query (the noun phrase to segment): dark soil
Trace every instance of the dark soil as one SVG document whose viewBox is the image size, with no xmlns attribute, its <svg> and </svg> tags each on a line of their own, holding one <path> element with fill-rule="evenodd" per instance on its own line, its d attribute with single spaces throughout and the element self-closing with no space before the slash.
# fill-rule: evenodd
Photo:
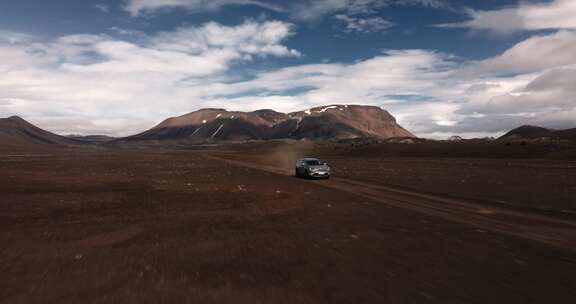
<svg viewBox="0 0 576 304">
<path fill-rule="evenodd" d="M 68 149 L 33 152 L 0 152 L 0 263 L 0 303 L 572 303 L 576 301 L 576 255 L 570 251 L 387 205 L 322 185 L 322 181 L 310 181 L 222 162 L 206 156 L 222 154 L 223 148 L 218 153 L 207 151 Z M 557 194 L 549 206 L 562 206 L 570 195 L 560 190 L 573 186 L 574 167 L 568 163 L 450 160 L 421 159 L 417 161 L 368 158 L 362 163 L 359 158 L 325 154 L 334 165 L 336 176 L 343 175 L 432 191 L 469 195 L 486 194 L 481 198 L 541 196 L 539 191 Z M 265 163 L 280 154 L 258 160 Z M 537 198 L 528 204 L 539 204 L 544 200 Z M 492 192 L 483 190 L 489 186 L 499 190 Z"/>
</svg>

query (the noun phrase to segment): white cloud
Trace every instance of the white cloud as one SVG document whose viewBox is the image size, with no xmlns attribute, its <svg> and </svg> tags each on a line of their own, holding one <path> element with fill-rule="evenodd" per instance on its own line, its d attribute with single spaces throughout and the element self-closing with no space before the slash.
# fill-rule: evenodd
<svg viewBox="0 0 576 304">
<path fill-rule="evenodd" d="M 481 62 L 478 68 L 483 71 L 489 72 L 510 73 L 524 73 L 533 72 L 555 67 L 576 64 L 576 32 L 572 31 L 561 31 L 551 34 L 534 36 L 519 43 L 505 52 L 501 55 Z"/>
<path fill-rule="evenodd" d="M 334 15 L 334 19 L 344 24 L 345 33 L 373 33 L 377 32 L 384 33 L 388 29 L 394 26 L 393 22 L 377 15 L 380 9 L 391 6 L 422 6 L 426 7 L 451 9 L 450 5 L 444 0 L 307 0 L 287 1 L 281 4 L 268 0 L 128 0 L 125 8 L 133 16 L 138 16 L 144 13 L 153 13 L 165 9 L 184 8 L 192 12 L 214 11 L 230 5 L 253 5 L 279 12 L 286 12 L 291 19 L 299 21 L 314 21 L 329 15 Z"/>
<path fill-rule="evenodd" d="M 313 21 L 318 20 L 327 16 L 333 16 L 333 19 L 344 25 L 344 32 L 350 34 L 386 33 L 391 28 L 395 26 L 395 23 L 381 16 L 381 9 L 392 6 L 421 6 L 435 8 L 451 9 L 450 5 L 443 0 L 304 0 L 302 1 L 294 1 L 287 9 L 292 19 L 300 21 Z"/>
<path fill-rule="evenodd" d="M 119 35 L 125 36 L 142 37 L 146 36 L 146 34 L 144 32 L 136 30 L 132 30 L 118 27 L 110 27 L 108 30 Z"/>
<path fill-rule="evenodd" d="M 37 39 L 34 35 L 27 34 L 23 33 L 10 31 L 0 30 L 0 43 L 3 44 L 14 44 L 28 42 Z"/>
<path fill-rule="evenodd" d="M 46 124 L 49 129 L 65 133 L 106 132 L 125 135 L 137 132 L 156 123 L 159 117 L 171 115 L 176 111 L 193 108 L 200 96 L 194 92 L 198 88 L 181 86 L 181 82 L 196 83 L 198 87 L 220 77 L 237 62 L 248 61 L 265 56 L 298 56 L 298 52 L 280 44 L 291 34 L 291 25 L 280 22 L 260 22 L 248 21 L 232 28 L 212 23 L 199 27 L 186 27 L 170 33 L 163 33 L 134 42 L 125 41 L 102 35 L 77 35 L 61 37 L 51 41 L 34 40 L 13 44 L 0 44 L 0 56 L 5 59 L 0 64 L 0 99 L 5 101 L 0 106 L 0 116 L 21 115 L 41 122 L 58 121 L 56 130 Z M 66 131 L 61 118 L 69 118 L 72 123 L 81 120 L 86 122 L 84 127 L 73 123 Z M 122 122 L 133 121 L 124 128 Z"/>
<path fill-rule="evenodd" d="M 366 14 L 371 14 L 376 13 L 378 9 L 389 6 L 421 6 L 435 8 L 448 8 L 451 6 L 444 0 L 303 0 L 287 1 L 282 4 L 269 0 L 127 0 L 126 10 L 135 16 L 148 12 L 155 12 L 159 10 L 174 8 L 184 8 L 193 12 L 210 11 L 217 10 L 230 5 L 251 5 L 260 7 L 275 11 L 289 13 L 293 19 L 300 20 L 312 20 L 336 13 L 346 13 L 347 15 Z"/>
<path fill-rule="evenodd" d="M 135 16 L 148 12 L 152 12 L 163 9 L 176 8 L 185 8 L 191 11 L 208 11 L 217 10 L 228 5 L 253 5 L 277 11 L 282 10 L 280 6 L 262 1 L 252 0 L 127 0 L 126 10 Z"/>
<path fill-rule="evenodd" d="M 154 125 L 166 117 L 183 114 L 203 107 L 220 107 L 232 110 L 250 110 L 269 108 L 287 112 L 327 104 L 369 104 L 382 106 L 398 117 L 400 123 L 420 136 L 443 136 L 448 134 L 473 135 L 498 134 L 525 123 L 556 127 L 573 127 L 576 116 L 576 64 L 569 55 L 574 39 L 572 32 L 562 32 L 529 38 L 494 58 L 479 62 L 462 62 L 449 55 L 423 50 L 387 50 L 373 57 L 348 64 L 334 63 L 297 65 L 265 71 L 253 71 L 248 78 L 237 78 L 236 64 L 268 57 L 298 56 L 298 52 L 283 45 L 284 40 L 291 35 L 291 25 L 280 22 L 260 22 L 248 21 L 237 26 L 228 26 L 212 23 L 199 27 L 186 27 L 136 40 L 124 40 L 104 35 L 72 35 L 48 41 L 29 39 L 16 43 L 0 42 L 0 57 L 9 59 L 0 62 L 0 116 L 21 115 L 42 126 L 61 133 L 104 133 L 114 135 L 134 134 Z"/>
<path fill-rule="evenodd" d="M 255 80 L 211 87 L 206 89 L 234 95 L 245 93 L 250 96 L 220 98 L 212 100 L 220 105 L 252 109 L 251 105 L 266 105 L 275 104 L 277 109 L 294 110 L 289 104 L 296 102 L 299 108 L 336 103 L 355 103 L 380 105 L 392 111 L 406 127 L 421 136 L 443 136 L 447 134 L 459 134 L 465 136 L 478 136 L 497 135 L 523 124 L 538 124 L 550 127 L 573 127 L 576 111 L 576 67 L 565 46 L 570 45 L 573 33 L 562 32 L 543 36 L 536 36 L 520 43 L 501 55 L 481 62 L 456 63 L 449 56 L 421 50 L 389 51 L 379 56 L 349 65 L 337 64 L 327 64 L 296 66 L 260 74 Z M 283 92 L 302 88 L 303 92 L 295 96 L 286 96 Z M 556 53 L 546 47 L 549 42 L 556 47 Z M 508 58 L 518 57 L 515 62 Z"/>
<path fill-rule="evenodd" d="M 448 2 L 441 0 L 309 0 L 297 2 L 293 5 L 290 10 L 293 17 L 298 20 L 312 20 L 336 13 L 343 13 L 347 15 L 370 15 L 378 12 L 379 9 L 390 6 L 422 6 L 434 8 L 449 8 Z"/>
<path fill-rule="evenodd" d="M 207 105 L 243 110 L 253 110 L 263 107 L 286 111 L 294 111 L 316 106 L 331 104 L 367 104 L 380 105 L 392 111 L 399 119 L 402 124 L 421 135 L 428 135 L 430 131 L 450 121 L 458 107 L 454 99 L 462 91 L 453 88 L 456 81 L 450 79 L 451 70 L 456 67 L 449 56 L 422 50 L 405 50 L 403 51 L 388 51 L 378 56 L 352 64 L 321 64 L 296 66 L 259 74 L 256 79 L 229 84 L 220 83 L 207 86 L 202 93 Z M 427 100 L 420 103 L 407 103 L 402 100 L 393 100 L 398 96 L 418 95 Z M 300 94 L 288 95 L 283 92 L 292 91 L 299 88 L 303 90 Z M 420 125 L 426 123 L 425 127 Z"/>
<path fill-rule="evenodd" d="M 104 4 L 96 4 L 95 3 L 94 8 L 104 13 L 109 13 L 110 11 L 110 7 L 108 5 Z"/>
<path fill-rule="evenodd" d="M 461 113 L 500 114 L 520 115 L 531 116 L 538 114 L 544 114 L 552 112 L 576 110 L 576 66 L 550 70 L 539 75 L 535 78 L 527 82 L 522 81 L 523 83 L 512 90 L 508 89 L 500 94 L 496 94 L 490 98 L 486 98 L 471 102 L 459 109 Z"/>
<path fill-rule="evenodd" d="M 389 94 L 444 96 L 448 101 L 454 93 L 447 89 L 438 87 L 449 75 L 454 67 L 449 57 L 436 53 L 420 50 L 388 51 L 378 56 L 352 64 L 327 64 L 294 66 L 256 74 L 254 79 L 232 82 L 224 74 L 230 63 L 228 59 L 214 58 L 224 48 L 241 54 L 245 49 L 248 55 L 260 48 L 261 42 L 247 48 L 248 41 L 241 39 L 232 45 L 219 30 L 217 39 L 209 35 L 190 45 L 192 29 L 182 29 L 167 36 L 161 34 L 154 37 L 146 44 L 141 45 L 100 36 L 78 36 L 64 37 L 55 42 L 58 48 L 69 50 L 66 55 L 51 57 L 53 61 L 43 65 L 29 62 L 3 75 L 0 84 L 0 100 L 10 100 L 10 105 L 0 106 L 0 116 L 19 114 L 52 130 L 64 133 L 104 133 L 116 135 L 127 135 L 142 131 L 166 117 L 184 113 L 205 107 L 221 107 L 233 110 L 253 110 L 261 108 L 271 108 L 282 111 L 293 111 L 329 103 L 358 104 L 387 104 Z M 267 31 L 262 29 L 257 40 L 273 44 L 290 33 L 278 34 L 278 30 Z M 77 46 L 88 47 L 90 53 L 97 53 L 102 59 L 91 63 L 77 63 L 86 51 Z M 188 64 L 185 59 L 198 58 L 222 65 L 215 69 L 197 64 Z M 428 118 L 433 126 L 435 121 L 441 124 L 449 120 L 443 110 Z M 404 122 L 412 128 L 412 116 L 408 115 Z M 53 67 L 52 64 L 63 60 L 63 64 Z M 288 56 L 290 52 L 273 53 Z M 180 34 L 189 38 L 181 41 Z M 301 89 L 300 93 L 286 93 Z M 446 107 L 435 105 L 431 108 Z"/>
<path fill-rule="evenodd" d="M 7 72 L 15 68 L 18 68 L 27 65 L 33 65 L 32 61 L 36 59 L 35 57 L 32 57 L 27 54 L 26 51 L 16 47 L 6 46 L 2 46 L 0 49 L 0 55 L 3 60 L 0 63 L 0 73 Z M 37 61 L 40 62 L 40 60 Z"/>
<path fill-rule="evenodd" d="M 394 26 L 394 23 L 385 19 L 381 17 L 357 17 L 340 14 L 333 16 L 338 20 L 345 24 L 345 32 L 350 33 L 361 33 L 365 34 L 370 33 L 384 33 L 390 28 Z"/>
<path fill-rule="evenodd" d="M 265 56 L 269 55 L 278 56 L 297 56 L 301 55 L 295 50 L 291 50 L 280 44 L 281 42 L 292 34 L 292 26 L 286 23 L 277 21 L 269 21 L 264 23 L 248 22 L 235 27 L 225 27 L 213 22 L 207 23 L 201 28 L 188 27 L 179 29 L 174 32 L 164 33 L 158 35 L 153 39 L 153 43 L 156 48 L 166 51 L 174 51 L 183 52 L 191 54 L 201 53 L 207 50 L 216 49 L 222 50 L 229 49 L 233 49 L 238 53 L 242 55 L 248 55 Z"/>
<path fill-rule="evenodd" d="M 455 27 L 466 27 L 481 30 L 489 30 L 504 33 L 522 30 L 568 29 L 576 29 L 576 1 L 572 0 L 554 0 L 544 3 L 538 3 L 522 2 L 519 6 L 505 8 L 496 10 L 482 11 L 468 10 L 471 20 L 463 23 L 442 25 L 440 26 Z"/>
</svg>

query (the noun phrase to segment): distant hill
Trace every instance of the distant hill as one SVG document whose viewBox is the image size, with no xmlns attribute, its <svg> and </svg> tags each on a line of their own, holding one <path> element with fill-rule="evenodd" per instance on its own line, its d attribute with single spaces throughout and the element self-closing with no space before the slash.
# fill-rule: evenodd
<svg viewBox="0 0 576 304">
<path fill-rule="evenodd" d="M 576 128 L 561 130 L 549 129 L 536 126 L 532 126 L 526 125 L 515 129 L 507 133 L 498 139 L 505 140 L 533 140 L 546 139 L 565 140 L 576 141 Z"/>
<path fill-rule="evenodd" d="M 72 139 L 83 142 L 87 143 L 96 144 L 109 142 L 115 139 L 117 139 L 116 138 L 104 135 L 85 135 L 87 136 L 79 135 L 69 135 L 65 137 Z"/>
<path fill-rule="evenodd" d="M 287 114 L 269 110 L 260 110 L 252 112 L 234 112 L 221 109 L 204 109 L 181 116 L 167 119 L 155 127 L 140 134 L 118 140 L 114 142 L 179 142 L 198 143 L 232 141 L 283 139 L 304 139 L 339 140 L 357 138 L 375 138 L 384 139 L 398 137 L 414 139 L 414 135 L 396 123 L 396 119 L 386 111 L 378 107 L 353 105 L 331 105 Z"/>
<path fill-rule="evenodd" d="M 12 146 L 27 145 L 37 145 L 41 144 L 46 145 L 58 145 L 79 144 L 79 141 L 61 136 L 42 129 L 37 127 L 23 119 L 17 116 L 12 116 L 14 117 L 0 119 L 0 145 Z"/>
</svg>

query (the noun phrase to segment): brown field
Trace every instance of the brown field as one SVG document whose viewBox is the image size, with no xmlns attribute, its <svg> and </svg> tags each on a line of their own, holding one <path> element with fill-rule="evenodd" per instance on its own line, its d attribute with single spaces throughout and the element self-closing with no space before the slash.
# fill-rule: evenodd
<svg viewBox="0 0 576 304">
<path fill-rule="evenodd" d="M 322 144 L 314 144 L 305 142 L 289 145 L 278 143 L 273 145 L 267 144 L 260 146 L 238 145 L 221 153 L 222 157 L 255 163 L 277 168 L 290 174 L 296 159 L 309 156 L 320 157 L 332 165 L 335 176 L 382 185 L 457 198 L 462 198 L 486 204 L 493 204 L 576 217 L 576 148 L 573 144 L 556 146 L 536 145 L 525 146 L 518 144 L 508 146 L 504 143 L 485 144 L 471 143 L 428 143 L 411 145 L 401 144 L 386 144 L 357 147 Z"/>
<path fill-rule="evenodd" d="M 576 196 L 576 164 L 558 153 L 544 157 L 539 153 L 487 154 L 498 157 L 471 157 L 458 149 L 429 153 L 396 146 L 355 148 L 301 144 L 242 145 L 186 150 L 164 150 L 147 148 L 113 149 L 98 148 L 26 150 L 4 149 L 0 151 L 0 289 L 0 303 L 572 303 L 576 301 Z M 311 154 L 327 159 L 335 169 L 333 181 L 309 181 L 292 177 L 292 159 Z"/>
</svg>

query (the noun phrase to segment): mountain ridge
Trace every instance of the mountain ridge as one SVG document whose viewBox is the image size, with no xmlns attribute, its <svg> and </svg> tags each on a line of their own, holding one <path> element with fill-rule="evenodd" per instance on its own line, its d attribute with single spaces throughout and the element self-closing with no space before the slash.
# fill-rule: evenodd
<svg viewBox="0 0 576 304">
<path fill-rule="evenodd" d="M 544 139 L 565 140 L 569 140 L 573 141 L 576 140 L 576 128 L 564 129 L 553 129 L 530 125 L 523 125 L 508 132 L 504 135 L 498 139 L 505 140 L 537 140 Z"/>
<path fill-rule="evenodd" d="M 0 142 L 4 145 L 58 145 L 81 144 L 79 141 L 61 136 L 37 127 L 19 116 L 13 116 L 6 118 L 0 118 Z"/>
<path fill-rule="evenodd" d="M 336 140 L 366 137 L 371 137 L 384 139 L 395 137 L 407 137 L 416 138 L 413 134 L 400 126 L 392 115 L 379 107 L 358 105 L 329 105 L 291 113 L 283 113 L 268 109 L 263 109 L 250 112 L 230 111 L 223 109 L 210 108 L 202 109 L 183 115 L 166 119 L 154 127 L 144 132 L 118 140 L 122 142 L 153 141 L 182 141 L 199 143 L 203 142 L 222 141 L 266 140 L 279 139 L 303 139 Z"/>
</svg>

